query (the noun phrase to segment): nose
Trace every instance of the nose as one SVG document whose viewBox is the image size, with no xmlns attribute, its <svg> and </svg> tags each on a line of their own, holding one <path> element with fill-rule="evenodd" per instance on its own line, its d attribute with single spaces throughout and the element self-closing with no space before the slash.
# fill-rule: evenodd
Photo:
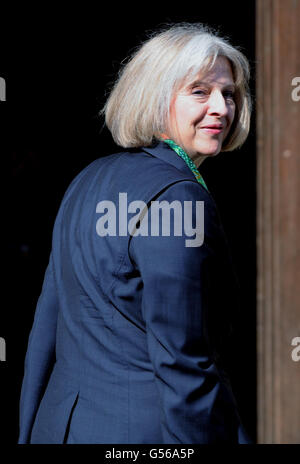
<svg viewBox="0 0 300 464">
<path fill-rule="evenodd" d="M 217 90 L 213 91 L 212 91 L 209 97 L 208 102 L 208 113 L 210 114 L 222 116 L 226 116 L 228 112 L 228 107 L 226 103 L 225 99 L 221 91 Z"/>
</svg>

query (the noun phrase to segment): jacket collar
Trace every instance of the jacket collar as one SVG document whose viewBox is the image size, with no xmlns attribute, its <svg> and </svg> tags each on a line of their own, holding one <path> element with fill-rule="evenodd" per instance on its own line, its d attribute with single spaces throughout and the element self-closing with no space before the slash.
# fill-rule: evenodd
<svg viewBox="0 0 300 464">
<path fill-rule="evenodd" d="M 195 181 L 195 177 L 193 173 L 187 165 L 185 161 L 166 143 L 162 141 L 157 141 L 157 143 L 149 147 L 142 147 L 142 150 L 166 162 L 171 164 L 181 171 L 186 175 Z"/>
</svg>

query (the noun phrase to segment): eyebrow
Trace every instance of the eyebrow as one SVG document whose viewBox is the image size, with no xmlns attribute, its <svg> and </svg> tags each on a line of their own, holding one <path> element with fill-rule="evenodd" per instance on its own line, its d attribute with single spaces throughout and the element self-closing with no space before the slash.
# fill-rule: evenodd
<svg viewBox="0 0 300 464">
<path fill-rule="evenodd" d="M 190 88 L 203 85 L 209 87 L 212 85 L 207 82 L 198 80 L 193 82 L 188 86 Z M 232 83 L 226 84 L 222 87 L 223 89 L 227 88 L 231 88 L 235 89 L 236 88 L 236 84 L 234 82 Z"/>
</svg>

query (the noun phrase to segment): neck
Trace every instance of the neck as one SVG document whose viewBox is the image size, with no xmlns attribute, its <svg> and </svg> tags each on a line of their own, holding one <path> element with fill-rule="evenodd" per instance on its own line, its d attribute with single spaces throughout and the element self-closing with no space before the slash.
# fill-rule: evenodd
<svg viewBox="0 0 300 464">
<path fill-rule="evenodd" d="M 186 152 L 190 157 L 198 169 L 199 167 L 207 157 L 208 156 L 199 155 L 195 155 L 195 157 L 190 156 L 187 152 Z M 171 136 L 170 138 L 166 133 L 162 133 L 161 132 L 160 137 L 163 140 L 167 139 L 171 139 L 172 140 Z M 185 148 L 180 145 L 179 146 L 185 151 L 184 149 Z"/>
<path fill-rule="evenodd" d="M 192 158 L 192 159 L 198 169 L 199 167 L 207 157 L 208 156 L 199 156 L 195 158 Z"/>
</svg>

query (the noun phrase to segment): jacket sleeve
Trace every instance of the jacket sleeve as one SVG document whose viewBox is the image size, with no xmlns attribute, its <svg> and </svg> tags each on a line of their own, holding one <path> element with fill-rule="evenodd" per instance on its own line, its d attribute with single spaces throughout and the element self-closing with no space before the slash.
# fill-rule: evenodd
<svg viewBox="0 0 300 464">
<path fill-rule="evenodd" d="M 38 300 L 32 328 L 30 333 L 26 355 L 25 359 L 24 374 L 22 385 L 20 403 L 20 430 L 18 442 L 20 444 L 29 443 L 31 431 L 35 416 L 42 396 L 44 392 L 49 375 L 55 361 L 55 351 L 56 331 L 58 303 L 53 271 L 52 255 L 50 255 L 49 263 L 46 270 L 41 294 Z"/>
<path fill-rule="evenodd" d="M 169 187 L 155 199 L 161 202 L 166 199 L 169 204 L 175 200 L 181 201 L 183 218 L 184 201 L 192 201 L 193 209 L 193 226 L 197 224 L 195 200 L 204 201 L 204 223 L 198 219 L 198 225 L 204 232 L 204 240 L 200 246 L 186 246 L 186 240 L 191 238 L 184 234 L 184 228 L 181 236 L 172 233 L 172 222 L 169 236 L 150 236 L 150 223 L 154 220 L 152 215 L 153 205 L 148 209 L 148 236 L 136 235 L 131 238 L 130 247 L 130 256 L 141 274 L 143 285 L 142 313 L 145 321 L 149 355 L 152 363 L 161 403 L 161 426 L 165 443 L 203 444 L 224 442 L 237 443 L 251 443 L 240 422 L 236 404 L 230 385 L 226 378 L 216 366 L 213 346 L 208 328 L 207 322 L 216 309 L 212 307 L 217 301 L 213 292 L 218 291 L 217 273 L 218 259 L 218 242 L 220 238 L 220 224 L 213 199 L 194 181 L 181 181 Z M 227 311 L 230 301 L 223 301 L 222 312 Z"/>
</svg>

